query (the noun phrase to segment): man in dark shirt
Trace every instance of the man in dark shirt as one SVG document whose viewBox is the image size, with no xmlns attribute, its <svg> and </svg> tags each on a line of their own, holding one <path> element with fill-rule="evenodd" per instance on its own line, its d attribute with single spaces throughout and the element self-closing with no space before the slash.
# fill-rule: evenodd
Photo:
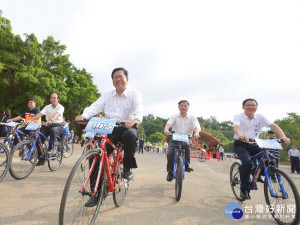
<svg viewBox="0 0 300 225">
<path fill-rule="evenodd" d="M 9 120 L 8 121 L 8 122 L 13 121 L 19 121 L 23 119 L 26 121 L 30 120 L 33 116 L 39 113 L 41 111 L 37 108 L 36 107 L 36 103 L 37 103 L 35 99 L 33 98 L 29 98 L 28 101 L 28 107 L 21 115 L 16 117 Z M 35 131 L 29 130 L 25 130 L 25 127 L 21 127 L 23 128 L 18 129 L 29 136 L 27 137 L 32 137 L 35 135 Z M 22 140 L 24 139 L 24 136 L 21 136 Z M 40 120 L 36 120 L 38 121 L 33 121 L 36 122 L 40 122 Z"/>
</svg>

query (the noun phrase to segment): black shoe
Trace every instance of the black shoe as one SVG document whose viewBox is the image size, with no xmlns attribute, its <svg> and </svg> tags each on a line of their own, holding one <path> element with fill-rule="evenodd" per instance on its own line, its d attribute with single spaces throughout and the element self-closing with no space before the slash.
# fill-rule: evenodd
<svg viewBox="0 0 300 225">
<path fill-rule="evenodd" d="M 246 199 L 250 199 L 250 196 L 248 191 L 242 191 L 241 189 L 240 196 L 240 197 Z"/>
<path fill-rule="evenodd" d="M 290 173 L 295 173 L 293 171 Z"/>
<path fill-rule="evenodd" d="M 172 172 L 168 172 L 167 179 L 166 177 L 167 181 L 171 182 L 173 179 L 173 173 Z"/>
<path fill-rule="evenodd" d="M 38 166 L 44 165 L 44 160 L 43 159 L 39 159 L 37 164 L 35 165 Z"/>
<path fill-rule="evenodd" d="M 85 203 L 85 207 L 92 207 L 96 206 L 98 202 L 98 198 L 97 197 L 93 197 L 91 198 Z"/>
<path fill-rule="evenodd" d="M 264 180 L 261 175 L 260 175 L 257 180 L 259 182 L 264 183 Z"/>
<path fill-rule="evenodd" d="M 185 166 L 185 171 L 188 172 L 194 171 L 194 169 L 189 166 Z"/>
<path fill-rule="evenodd" d="M 132 171 L 130 170 L 132 169 L 126 169 L 125 167 L 123 174 L 123 178 L 128 180 L 132 180 L 134 176 Z"/>
</svg>

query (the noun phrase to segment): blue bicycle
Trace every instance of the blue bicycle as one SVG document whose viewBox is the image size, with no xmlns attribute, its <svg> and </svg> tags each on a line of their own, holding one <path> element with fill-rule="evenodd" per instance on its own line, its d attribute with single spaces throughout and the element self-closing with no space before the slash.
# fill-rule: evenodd
<svg viewBox="0 0 300 225">
<path fill-rule="evenodd" d="M 20 142 L 15 146 L 11 152 L 11 160 L 12 158 L 11 165 L 9 171 L 13 178 L 18 179 L 18 180 L 23 179 L 27 177 L 31 174 L 35 167 L 37 162 L 38 156 L 37 144 L 39 145 L 41 152 L 41 156 L 40 156 L 43 160 L 48 162 L 48 166 L 51 171 L 57 170 L 61 166 L 63 156 L 62 147 L 61 143 L 56 141 L 53 146 L 52 151 L 48 152 L 47 151 L 50 140 L 39 131 L 40 123 L 30 123 L 26 129 L 36 130 L 35 136 L 30 140 L 24 140 Z M 42 145 L 42 138 L 46 141 Z"/>
<path fill-rule="evenodd" d="M 258 178 L 261 173 L 265 175 L 264 190 L 265 200 L 269 209 L 274 209 L 269 211 L 277 223 L 281 225 L 285 224 L 292 225 L 298 225 L 300 220 L 300 201 L 299 194 L 295 185 L 289 176 L 274 165 L 276 165 L 274 157 L 268 153 L 267 149 L 282 149 L 282 148 L 278 140 L 266 140 L 256 139 L 254 140 L 250 140 L 249 144 L 254 145 L 258 145 L 262 150 L 261 152 L 251 158 L 251 163 L 253 166 L 251 174 L 253 179 L 249 178 L 250 188 L 252 190 L 257 190 L 257 186 L 256 183 Z M 240 178 L 240 167 L 241 165 L 238 161 L 232 164 L 230 171 L 230 183 L 234 196 L 240 201 L 246 200 L 240 196 L 240 187 L 241 183 Z M 278 210 L 279 207 L 282 210 Z"/>
<path fill-rule="evenodd" d="M 181 197 L 182 191 L 182 186 L 183 180 L 185 177 L 185 151 L 182 147 L 182 142 L 190 142 L 191 137 L 187 135 L 175 134 L 174 132 L 172 135 L 172 139 L 173 141 L 177 141 L 177 147 L 175 150 L 174 165 L 173 174 L 175 181 L 175 195 L 176 201 L 179 201 Z"/>
<path fill-rule="evenodd" d="M 22 140 L 21 136 L 23 136 L 25 138 L 28 136 L 21 131 L 17 129 L 17 126 L 20 124 L 15 122 L 11 122 L 4 125 L 9 126 L 13 128 L 14 128 L 12 133 L 9 134 L 8 137 L 1 137 L 0 139 L 0 143 L 2 143 L 9 149 L 11 149 L 18 143 Z"/>
</svg>

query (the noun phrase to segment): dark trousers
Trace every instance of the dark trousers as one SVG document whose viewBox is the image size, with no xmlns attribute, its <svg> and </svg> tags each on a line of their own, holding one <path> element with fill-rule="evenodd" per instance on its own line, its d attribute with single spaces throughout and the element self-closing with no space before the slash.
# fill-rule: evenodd
<svg viewBox="0 0 300 225">
<path fill-rule="evenodd" d="M 178 141 L 175 141 L 171 140 L 169 144 L 168 150 L 167 153 L 167 172 L 173 172 L 174 168 L 174 165 L 175 149 L 179 148 L 178 147 Z M 190 163 L 190 147 L 188 143 L 182 142 L 182 149 L 186 150 L 185 151 L 185 166 L 188 166 Z"/>
<path fill-rule="evenodd" d="M 52 124 L 49 126 L 44 126 L 44 129 L 40 132 L 43 134 L 47 137 L 50 136 L 49 146 L 48 150 L 51 150 L 54 145 L 55 140 L 56 142 L 56 137 L 60 134 L 63 129 L 63 128 L 62 124 Z M 35 144 L 37 144 L 38 154 L 39 158 L 41 156 L 41 152 L 40 147 L 38 143 Z M 46 142 L 44 141 L 46 140 L 42 138 L 42 143 Z"/>
<path fill-rule="evenodd" d="M 114 144 L 117 144 L 117 142 L 122 142 L 120 143 L 124 145 L 124 161 L 123 159 L 124 168 L 128 169 L 133 168 L 137 168 L 137 164 L 134 155 L 137 150 L 138 138 L 138 131 L 136 128 L 132 128 L 128 129 L 124 127 L 118 127 L 113 130 L 112 134 L 108 134 L 108 138 L 112 140 Z M 113 151 L 113 149 L 110 145 L 106 144 L 108 155 Z"/>
<path fill-rule="evenodd" d="M 235 140 L 234 145 L 234 151 L 238 156 L 241 161 L 242 164 L 240 168 L 241 189 L 243 191 L 249 191 L 250 189 L 249 179 L 251 171 L 251 157 L 261 152 L 261 149 L 256 145 L 250 145 L 244 142 L 237 140 Z"/>
<path fill-rule="evenodd" d="M 221 159 L 223 162 L 223 157 L 224 153 L 222 152 L 220 152 L 220 154 L 219 161 Z"/>
<path fill-rule="evenodd" d="M 299 165 L 299 157 L 296 157 L 290 156 L 291 166 L 291 172 L 294 172 L 296 169 L 297 174 L 298 173 L 300 172 Z"/>
<path fill-rule="evenodd" d="M 33 138 L 35 134 L 35 131 L 33 130 L 25 130 L 26 127 L 22 127 L 22 128 L 17 129 L 22 132 L 28 136 L 29 138 Z M 25 138 L 25 136 L 21 135 L 20 134 L 21 140 L 24 140 Z"/>
<path fill-rule="evenodd" d="M 139 153 L 143 153 L 143 146 L 139 146 Z"/>
</svg>

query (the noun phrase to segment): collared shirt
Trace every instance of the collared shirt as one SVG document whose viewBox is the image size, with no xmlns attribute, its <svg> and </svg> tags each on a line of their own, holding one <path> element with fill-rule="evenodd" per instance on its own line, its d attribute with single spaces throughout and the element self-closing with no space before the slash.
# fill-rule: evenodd
<svg viewBox="0 0 300 225">
<path fill-rule="evenodd" d="M 167 123 L 171 125 L 173 131 L 178 134 L 189 135 L 193 135 L 193 132 L 194 128 L 198 127 L 200 132 L 201 128 L 198 120 L 195 116 L 189 115 L 183 118 L 180 114 L 180 113 L 170 117 Z"/>
<path fill-rule="evenodd" d="M 300 155 L 299 156 L 299 152 L 296 148 L 295 150 L 291 149 L 288 151 L 288 155 L 292 156 L 293 157 L 299 157 Z"/>
<path fill-rule="evenodd" d="M 60 104 L 58 102 L 58 104 L 54 109 L 52 105 L 53 104 L 50 104 L 44 107 L 40 113 L 44 115 L 46 115 L 46 119 L 48 122 L 48 120 L 53 118 L 56 113 L 58 112 L 60 113 L 60 117 L 59 115 L 54 121 L 51 122 L 56 123 L 62 123 L 62 120 L 64 111 L 64 107 Z"/>
<path fill-rule="evenodd" d="M 105 113 L 105 117 L 111 119 L 115 119 L 121 122 L 125 122 L 129 119 L 137 119 L 142 123 L 143 115 L 143 105 L 142 98 L 139 92 L 126 88 L 126 90 L 119 96 L 115 90 L 109 91 L 105 93 L 95 102 L 90 106 L 85 109 L 82 115 L 87 119 L 88 119 L 103 111 L 103 109 Z"/>
<path fill-rule="evenodd" d="M 224 150 L 223 147 L 220 147 L 219 150 L 219 152 L 223 152 L 224 154 Z"/>
<path fill-rule="evenodd" d="M 266 117 L 261 114 L 257 114 L 255 113 L 253 118 L 252 119 L 248 118 L 246 114 L 244 112 L 234 116 L 233 124 L 234 126 L 237 125 L 240 127 L 241 134 L 244 135 L 248 136 L 250 138 L 258 138 L 262 128 L 265 127 L 270 127 L 268 126 L 272 124 Z M 234 137 L 235 139 L 239 139 L 238 138 L 235 133 Z"/>
</svg>

